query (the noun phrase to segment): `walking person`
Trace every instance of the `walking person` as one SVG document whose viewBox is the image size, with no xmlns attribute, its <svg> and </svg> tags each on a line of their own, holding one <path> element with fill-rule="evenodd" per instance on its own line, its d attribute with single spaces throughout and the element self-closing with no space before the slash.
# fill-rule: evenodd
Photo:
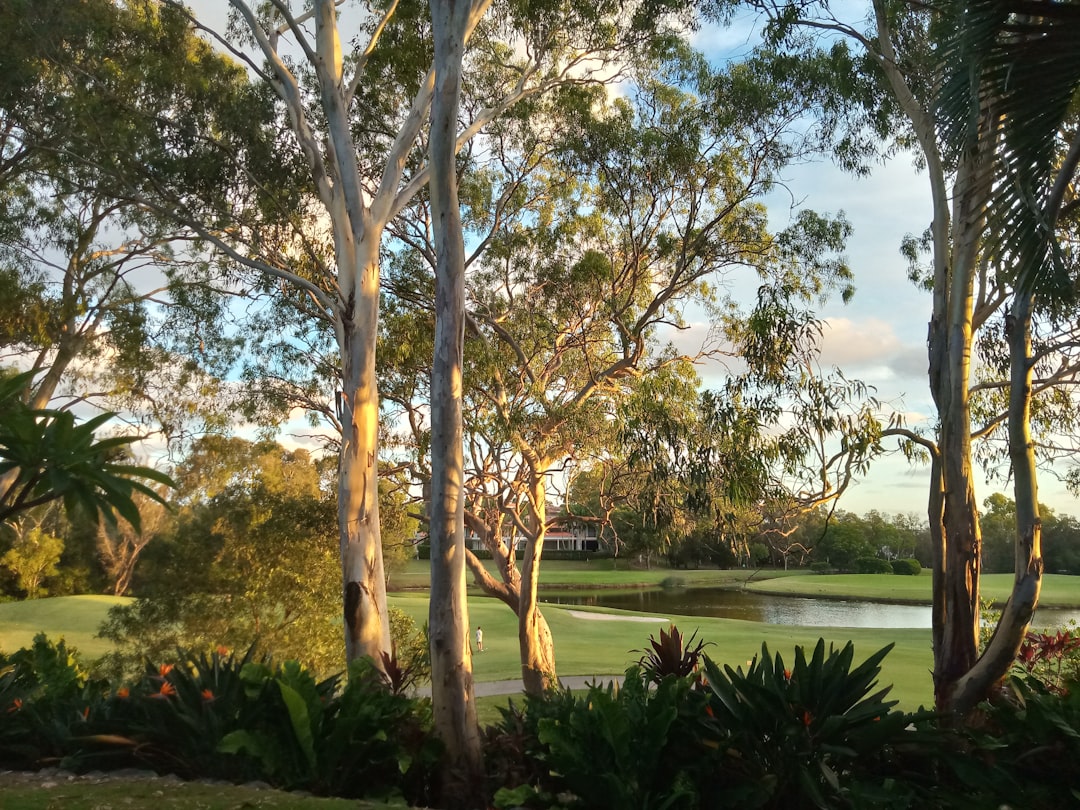
<svg viewBox="0 0 1080 810">
<path fill-rule="evenodd" d="M 478 652 L 483 652 L 483 632 L 481 626 L 478 625 L 475 632 L 476 644 L 477 644 Z"/>
</svg>

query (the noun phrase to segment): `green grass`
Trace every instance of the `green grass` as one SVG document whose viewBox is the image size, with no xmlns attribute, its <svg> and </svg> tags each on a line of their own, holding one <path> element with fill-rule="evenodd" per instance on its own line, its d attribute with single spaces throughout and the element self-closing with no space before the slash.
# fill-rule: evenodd
<svg viewBox="0 0 1080 810">
<path fill-rule="evenodd" d="M 908 710 L 932 703 L 930 630 L 907 629 L 889 630 L 858 628 L 803 628 L 717 618 L 670 616 L 686 635 L 697 630 L 698 638 L 711 643 L 706 653 L 717 662 L 742 667 L 759 652 L 764 640 L 772 653 L 780 652 L 785 661 L 792 661 L 794 646 L 812 647 L 820 636 L 840 646 L 848 640 L 854 641 L 857 658 L 865 658 L 891 641 L 897 646 L 885 659 L 881 682 L 894 684 L 893 696 Z M 639 658 L 653 636 L 666 624 L 631 621 L 608 621 L 577 618 L 571 612 L 591 609 L 546 605 L 542 608 L 555 640 L 559 676 L 618 675 Z M 484 626 L 485 653 L 473 656 L 474 677 L 479 682 L 520 678 L 515 615 L 503 604 L 493 599 L 476 598 L 469 601 L 470 624 Z M 422 623 L 427 617 L 427 598 L 422 593 L 392 596 L 389 602 Z M 612 610 L 593 611 L 633 618 L 641 614 Z"/>
<path fill-rule="evenodd" d="M 746 587 L 756 592 L 780 595 L 831 598 L 859 599 L 929 604 L 931 600 L 932 577 L 930 571 L 923 571 L 919 577 L 870 574 L 849 574 L 825 575 L 809 574 L 751 582 Z M 1080 608 L 1080 577 L 1048 574 L 1044 576 L 1040 602 L 1044 607 Z M 1013 574 L 990 574 L 980 577 L 980 590 L 982 597 L 1002 605 L 1012 591 Z"/>
<path fill-rule="evenodd" d="M 545 560 L 541 566 L 540 583 L 543 588 L 607 588 L 612 587 L 635 588 L 657 586 L 669 579 L 678 580 L 685 586 L 737 587 L 749 580 L 794 576 L 802 572 L 765 569 L 758 570 L 740 569 L 672 569 L 666 566 L 656 566 L 648 569 L 633 567 L 627 560 L 606 558 L 587 562 L 554 560 Z M 389 588 L 396 591 L 429 587 L 430 581 L 430 565 L 428 560 L 410 560 L 404 569 L 391 574 Z M 485 561 L 485 566 L 496 578 L 498 574 L 492 561 Z"/>
<path fill-rule="evenodd" d="M 41 632 L 55 639 L 64 638 L 68 645 L 77 648 L 86 659 L 94 659 L 110 651 L 111 642 L 94 637 L 111 606 L 131 601 L 121 597 L 85 595 L 0 603 L 0 651 L 10 652 L 30 645 L 35 634 Z"/>
<path fill-rule="evenodd" d="M 287 810 L 375 810 L 382 808 L 407 806 L 403 804 L 390 805 L 366 801 L 312 797 L 280 791 L 240 786 L 184 782 L 173 779 L 133 779 L 109 780 L 97 784 L 83 780 L 66 781 L 59 778 L 53 787 L 41 787 L 36 777 L 27 782 L 20 778 L 0 777 L 0 807 L 4 810 L 101 810 L 109 808 L 129 808 L 133 810 L 188 810 L 195 807 L 204 810 L 236 810 L 240 808 L 279 808 Z"/>
</svg>

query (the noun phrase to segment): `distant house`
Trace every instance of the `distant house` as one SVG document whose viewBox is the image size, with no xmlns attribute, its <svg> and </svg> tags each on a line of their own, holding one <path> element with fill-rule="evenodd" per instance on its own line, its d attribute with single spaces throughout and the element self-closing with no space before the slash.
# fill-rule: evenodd
<svg viewBox="0 0 1080 810">
<path fill-rule="evenodd" d="M 560 518 L 549 524 L 543 546 L 543 551 L 580 551 L 595 552 L 599 550 L 598 530 L 595 524 L 583 523 L 570 519 Z M 466 545 L 470 550 L 478 551 L 484 548 L 479 536 L 469 530 L 466 535 Z M 518 535 L 514 542 L 516 551 L 524 551 L 527 542 L 526 538 Z"/>
</svg>

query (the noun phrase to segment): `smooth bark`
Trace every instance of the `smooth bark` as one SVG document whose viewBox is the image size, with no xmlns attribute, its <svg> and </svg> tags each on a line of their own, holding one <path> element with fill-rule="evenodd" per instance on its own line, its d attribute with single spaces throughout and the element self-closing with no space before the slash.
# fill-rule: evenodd
<svg viewBox="0 0 1080 810">
<path fill-rule="evenodd" d="M 466 808 L 482 800 L 483 763 L 474 696 L 465 571 L 464 513 L 463 392 L 463 353 L 465 310 L 465 254 L 455 164 L 458 116 L 465 40 L 471 0 L 431 0 L 435 62 L 435 88 L 432 105 L 430 140 L 430 185 L 436 244 L 435 294 L 435 335 L 431 382 L 431 576 L 429 624 L 435 730 L 447 749 L 442 765 L 443 806 Z"/>
</svg>

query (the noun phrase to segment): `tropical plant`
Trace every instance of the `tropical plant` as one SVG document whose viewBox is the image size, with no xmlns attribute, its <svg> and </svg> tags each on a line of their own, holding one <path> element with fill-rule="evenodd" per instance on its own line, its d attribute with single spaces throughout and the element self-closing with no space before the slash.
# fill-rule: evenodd
<svg viewBox="0 0 1080 810">
<path fill-rule="evenodd" d="M 650 635 L 650 649 L 645 650 L 638 664 L 646 678 L 657 684 L 667 676 L 686 677 L 696 673 L 703 656 L 703 652 L 708 643 L 699 640 L 695 646 L 696 630 L 689 638 L 685 638 L 675 625 L 671 625 L 669 631 L 660 630 L 658 640 Z"/>
<path fill-rule="evenodd" d="M 927 732 L 908 731 L 908 726 L 928 718 L 892 710 L 896 703 L 885 699 L 891 687 L 875 690 L 881 662 L 893 645 L 881 649 L 855 667 L 852 643 L 838 650 L 819 639 L 809 660 L 801 647 L 796 647 L 793 666 L 788 669 L 779 654 L 771 656 L 765 644 L 746 670 L 721 667 L 707 658 L 704 665 L 710 697 L 708 708 L 718 746 L 716 767 L 722 772 L 720 806 L 779 807 L 865 807 L 872 802 L 884 807 L 907 807 L 918 794 L 929 747 L 921 754 L 917 747 L 933 742 Z M 918 764 L 909 769 L 904 760 L 913 757 Z"/>
<path fill-rule="evenodd" d="M 0 477 L 14 474 L 3 480 L 10 482 L 0 494 L 0 523 L 11 521 L 27 510 L 55 500 L 62 500 L 67 510 L 84 515 L 95 522 L 102 515 L 108 523 L 115 523 L 117 514 L 137 529 L 140 525 L 140 514 L 134 498 L 137 493 L 159 503 L 164 503 L 162 495 L 142 480 L 172 487 L 172 480 L 161 471 L 125 462 L 124 453 L 137 437 L 120 436 L 98 439 L 94 433 L 112 418 L 113 414 L 101 414 L 79 424 L 71 412 L 31 408 L 22 401 L 21 393 L 32 371 L 0 380 Z"/>
<path fill-rule="evenodd" d="M 639 666 L 629 668 L 621 686 L 593 684 L 580 697 L 557 691 L 541 696 L 526 696 L 524 729 L 535 734 L 534 740 L 523 747 L 527 755 L 542 763 L 544 773 L 532 783 L 507 785 L 495 795 L 497 807 L 510 807 L 517 803 L 532 807 L 639 808 L 694 808 L 702 806 L 699 788 L 710 767 L 705 693 L 696 689 L 694 678 L 669 676 L 654 684 Z M 519 720 L 511 713 L 505 713 L 502 728 L 509 731 Z"/>
</svg>

